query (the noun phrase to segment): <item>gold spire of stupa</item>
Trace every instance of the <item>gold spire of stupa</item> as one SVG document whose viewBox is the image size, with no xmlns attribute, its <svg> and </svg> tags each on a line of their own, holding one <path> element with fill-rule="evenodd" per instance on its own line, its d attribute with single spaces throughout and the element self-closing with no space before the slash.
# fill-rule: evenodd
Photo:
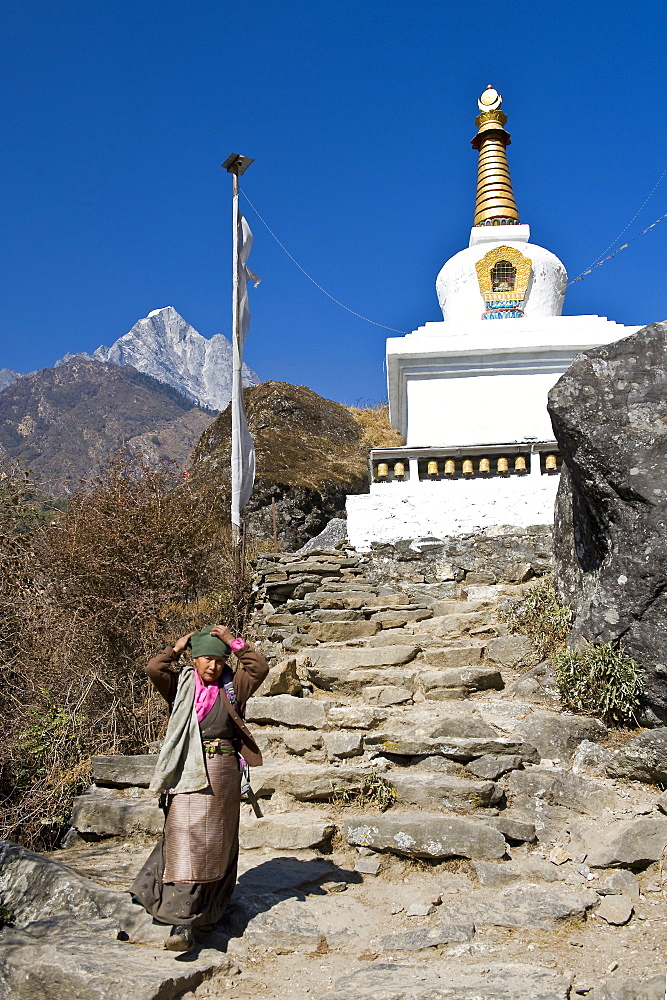
<svg viewBox="0 0 667 1000">
<path fill-rule="evenodd" d="M 472 146 L 479 151 L 477 191 L 474 221 L 475 226 L 510 224 L 519 224 L 519 216 L 513 193 L 505 149 L 511 142 L 510 135 L 504 128 L 508 118 L 500 109 L 503 99 L 490 84 L 477 103 L 481 113 L 475 121 L 479 131 L 472 141 Z"/>
</svg>

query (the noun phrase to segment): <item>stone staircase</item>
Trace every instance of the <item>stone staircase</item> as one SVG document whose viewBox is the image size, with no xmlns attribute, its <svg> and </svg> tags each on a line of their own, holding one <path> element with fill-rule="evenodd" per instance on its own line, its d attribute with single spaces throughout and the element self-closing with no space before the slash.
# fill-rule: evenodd
<svg viewBox="0 0 667 1000">
<path fill-rule="evenodd" d="M 618 769 L 630 734 L 611 736 L 599 720 L 561 712 L 549 669 L 525 636 L 510 634 L 500 610 L 531 588 L 530 567 L 512 569 L 522 583 L 490 582 L 481 571 L 433 584 L 418 577 L 384 586 L 363 555 L 340 549 L 299 554 L 263 554 L 256 578 L 257 610 L 247 632 L 272 664 L 269 676 L 248 706 L 247 719 L 265 755 L 265 766 L 252 771 L 252 783 L 264 814 L 259 820 L 245 804 L 241 816 L 242 866 L 237 900 L 220 940 L 245 968 L 237 984 L 179 994 L 198 997 L 330 997 L 340 1000 L 395 997 L 500 1000 L 560 1000 L 584 995 L 598 1000 L 657 1000 L 667 908 L 663 896 L 662 859 L 667 843 L 667 823 L 653 778 Z M 150 839 L 162 830 L 163 816 L 147 790 L 155 756 L 98 757 L 93 761 L 94 786 L 76 801 L 66 847 L 52 856 L 107 886 L 121 889 L 129 854 L 138 870 Z M 487 974 L 501 957 L 507 971 L 502 983 Z M 267 903 L 271 871 L 280 873 L 278 894 Z M 304 954 L 313 959 L 307 985 L 300 967 Z M 355 971 L 346 957 L 350 952 L 368 963 Z M 280 986 L 275 983 L 275 962 L 281 963 Z"/>
<path fill-rule="evenodd" d="M 499 726 L 492 699 L 504 697 L 506 687 L 522 676 L 516 670 L 537 665 L 537 656 L 525 638 L 509 635 L 496 610 L 510 597 L 520 597 L 527 585 L 451 584 L 413 584 L 401 592 L 366 579 L 363 556 L 333 551 L 262 558 L 257 579 L 260 608 L 249 628 L 255 642 L 273 665 L 268 679 L 248 705 L 247 717 L 265 754 L 266 765 L 253 771 L 253 786 L 265 816 L 258 822 L 248 807 L 242 817 L 242 844 L 247 850 L 262 847 L 281 849 L 325 848 L 337 831 L 356 844 L 349 817 L 366 815 L 365 806 L 383 798 L 392 806 L 390 815 L 377 812 L 373 822 L 386 824 L 399 813 L 426 830 L 443 825 L 440 811 L 466 818 L 467 856 L 502 857 L 505 847 L 502 829 L 521 830 L 525 840 L 534 839 L 534 828 L 507 809 L 507 775 L 527 762 L 537 764 L 542 754 L 513 727 Z M 146 755 L 127 758 L 97 757 L 93 763 L 94 787 L 76 800 L 69 844 L 83 838 L 160 833 L 164 816 L 147 790 L 155 757 Z M 429 857 L 462 855 L 461 838 L 455 838 Z M 526 716 L 520 705 L 505 718 Z M 590 722 L 591 735 L 605 730 Z"/>
</svg>

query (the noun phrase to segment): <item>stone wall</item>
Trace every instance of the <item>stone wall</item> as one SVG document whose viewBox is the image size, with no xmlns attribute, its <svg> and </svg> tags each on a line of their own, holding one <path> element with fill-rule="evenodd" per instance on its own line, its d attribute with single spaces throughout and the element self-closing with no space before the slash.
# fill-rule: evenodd
<svg viewBox="0 0 667 1000">
<path fill-rule="evenodd" d="M 406 540 L 393 544 L 375 544 L 370 552 L 358 553 L 342 541 L 333 549 L 314 549 L 306 553 L 261 553 L 258 557 L 254 585 L 260 602 L 266 599 L 275 605 L 290 600 L 301 600 L 324 582 L 348 583 L 353 590 L 354 579 L 363 576 L 386 587 L 398 582 L 448 584 L 452 597 L 463 596 L 462 590 L 471 585 L 524 582 L 534 576 L 542 576 L 552 570 L 552 528 L 543 524 L 520 531 L 496 529 L 488 532 L 447 538 Z"/>
<path fill-rule="evenodd" d="M 468 534 L 439 539 L 424 539 L 406 540 L 391 544 L 374 543 L 367 556 L 370 565 L 365 572 L 374 579 L 433 583 L 451 581 L 464 585 L 506 583 L 520 583 L 534 576 L 541 576 L 551 571 L 553 564 L 553 549 L 552 528 L 547 525 L 539 525 L 524 529 L 493 529 L 482 533 Z"/>
</svg>

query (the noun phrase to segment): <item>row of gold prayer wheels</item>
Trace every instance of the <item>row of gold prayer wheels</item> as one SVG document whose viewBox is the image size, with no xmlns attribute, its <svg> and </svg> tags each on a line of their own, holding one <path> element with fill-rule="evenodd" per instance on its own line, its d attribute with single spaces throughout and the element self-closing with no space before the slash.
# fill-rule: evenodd
<svg viewBox="0 0 667 1000">
<path fill-rule="evenodd" d="M 493 459 L 483 457 L 476 460 L 469 458 L 462 460 L 460 473 L 465 476 L 473 476 L 476 471 L 480 474 L 489 474 L 493 471 L 501 475 L 510 473 L 510 461 L 515 473 L 522 474 L 528 471 L 525 455 L 518 455 L 512 460 L 504 456 Z M 441 474 L 445 476 L 455 476 L 457 472 L 455 459 L 446 459 L 441 471 L 441 463 L 434 459 L 428 461 L 426 471 L 429 478 L 440 478 Z M 406 467 L 404 461 L 396 461 L 393 465 L 393 478 L 400 480 L 406 478 Z M 558 460 L 556 455 L 545 455 L 544 466 L 546 472 L 555 472 L 558 468 Z M 389 462 L 378 462 L 376 476 L 378 480 L 389 479 Z M 492 471 L 492 462 L 495 462 L 496 469 Z M 474 467 L 477 460 L 477 471 Z"/>
</svg>

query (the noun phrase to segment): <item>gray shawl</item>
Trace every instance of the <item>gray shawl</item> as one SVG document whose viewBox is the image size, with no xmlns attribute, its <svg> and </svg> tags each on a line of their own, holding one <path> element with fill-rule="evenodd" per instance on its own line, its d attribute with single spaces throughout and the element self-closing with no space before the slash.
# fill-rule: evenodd
<svg viewBox="0 0 667 1000">
<path fill-rule="evenodd" d="M 194 667 L 188 663 L 181 671 L 165 738 L 160 752 L 149 788 L 156 792 L 167 790 L 173 793 L 188 793 L 204 790 L 210 786 L 205 763 L 202 740 L 194 703 L 195 688 Z"/>
</svg>

